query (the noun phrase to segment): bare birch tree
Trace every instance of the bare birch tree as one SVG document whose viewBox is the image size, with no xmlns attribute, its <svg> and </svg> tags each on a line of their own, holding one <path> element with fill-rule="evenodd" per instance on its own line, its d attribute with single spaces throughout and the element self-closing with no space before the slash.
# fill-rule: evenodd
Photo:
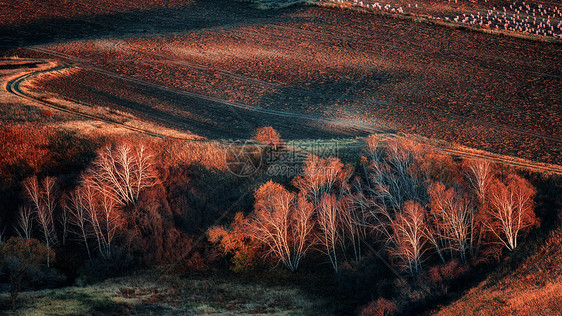
<svg viewBox="0 0 562 316">
<path fill-rule="evenodd" d="M 417 203 L 409 201 L 404 204 L 404 208 L 402 212 L 397 213 L 395 219 L 392 220 L 390 224 L 391 233 L 388 240 L 391 255 L 399 259 L 399 265 L 406 270 L 413 276 L 417 275 L 420 272 L 422 264 L 422 257 L 426 241 L 424 233 L 426 224 L 424 219 L 425 215 L 425 211 L 423 207 Z"/>
<path fill-rule="evenodd" d="M 112 253 L 113 243 L 118 231 L 122 226 L 122 218 L 116 207 L 116 202 L 110 195 L 101 193 L 102 194 L 98 195 L 97 207 L 90 212 L 90 219 L 97 240 L 100 253 L 104 259 L 109 260 L 112 258 Z"/>
<path fill-rule="evenodd" d="M 252 232 L 252 236 L 267 246 L 268 250 L 267 254 L 276 258 L 281 262 L 291 271 L 296 271 L 301 260 L 308 250 L 309 244 L 308 240 L 312 227 L 312 223 L 311 219 L 313 212 L 313 207 L 303 196 L 299 197 L 294 193 L 288 191 L 282 185 L 269 181 L 260 187 L 255 194 L 256 201 L 255 208 L 249 223 Z"/>
<path fill-rule="evenodd" d="M 317 221 L 320 231 L 320 243 L 324 253 L 329 257 L 332 266 L 337 273 L 338 270 L 338 251 L 339 243 L 341 238 L 340 233 L 338 214 L 338 202 L 334 194 L 323 195 L 318 208 Z"/>
<path fill-rule="evenodd" d="M 60 211 L 58 219 L 60 226 L 62 229 L 62 245 L 65 246 L 68 237 L 69 225 L 69 219 L 70 215 L 68 209 L 67 202 L 68 204 L 68 197 L 65 193 L 61 199 L 60 206 Z"/>
<path fill-rule="evenodd" d="M 296 203 L 292 212 L 292 228 L 293 260 L 293 265 L 297 268 L 302 258 L 305 256 L 309 249 L 314 244 L 311 237 L 314 226 L 313 216 L 314 214 L 314 206 L 301 194 L 299 194 L 296 199 Z"/>
<path fill-rule="evenodd" d="M 429 230 L 429 238 L 441 258 L 444 259 L 442 252 L 447 249 L 452 257 L 454 252 L 458 253 L 462 262 L 466 262 L 467 254 L 471 249 L 471 235 L 474 231 L 473 227 L 475 220 L 475 210 L 470 204 L 466 198 L 459 196 L 457 192 L 452 188 L 446 189 L 442 183 L 436 182 L 431 185 L 429 190 L 430 194 L 430 205 L 431 209 L 430 213 L 431 227 Z"/>
<path fill-rule="evenodd" d="M 17 221 L 17 232 L 20 237 L 28 240 L 32 238 L 33 228 L 33 223 L 32 210 L 26 206 L 21 206 L 19 210 Z"/>
<path fill-rule="evenodd" d="M 30 201 L 43 236 L 43 240 L 50 249 L 58 243 L 54 224 L 54 213 L 56 205 L 55 196 L 55 179 L 51 177 L 44 178 L 41 186 L 36 176 L 28 178 L 23 182 L 29 201 Z M 46 264 L 50 264 L 49 258 Z"/>
<path fill-rule="evenodd" d="M 493 178 L 492 165 L 488 161 L 481 159 L 477 160 L 466 160 L 463 162 L 466 172 L 466 177 L 468 181 L 471 185 L 473 189 L 476 194 L 479 201 L 483 204 L 483 202 L 486 198 L 486 194 L 491 183 Z"/>
<path fill-rule="evenodd" d="M 108 146 L 103 150 L 99 152 L 98 157 L 93 163 L 93 167 L 89 172 L 99 191 L 103 192 L 104 195 L 111 197 L 120 205 L 134 204 L 138 201 L 139 195 L 143 189 L 156 185 L 157 177 L 153 164 L 153 156 L 147 152 L 146 148 L 142 144 L 136 147 L 132 147 L 127 144 L 121 144 L 115 148 Z"/>
<path fill-rule="evenodd" d="M 481 245 L 485 229 L 484 228 L 484 222 L 489 206 L 489 200 L 488 193 L 490 186 L 494 180 L 494 165 L 483 159 L 478 160 L 474 159 L 464 160 L 463 165 L 465 172 L 465 177 L 470 184 L 476 196 L 476 213 L 472 227 L 471 236 L 471 249 L 473 253 L 473 256 L 477 256 Z"/>
<path fill-rule="evenodd" d="M 529 228 L 538 224 L 539 222 L 534 212 L 534 203 L 533 199 L 536 193 L 535 188 L 526 180 L 516 175 L 509 175 L 505 184 L 498 180 L 491 185 L 490 194 L 491 207 L 489 210 L 489 221 L 486 222 L 487 226 L 495 237 L 510 250 L 516 249 L 518 239 L 522 234 L 526 233 Z"/>
<path fill-rule="evenodd" d="M 89 243 L 89 239 L 93 237 L 89 220 L 90 213 L 89 209 L 93 207 L 93 188 L 87 186 L 85 187 L 78 187 L 75 191 L 70 194 L 69 201 L 67 204 L 68 211 L 70 215 L 69 219 L 69 223 L 78 229 L 75 233 L 77 234 L 80 240 L 84 243 L 89 259 L 92 259 Z"/>
<path fill-rule="evenodd" d="M 77 192 L 80 196 L 82 207 L 77 215 L 77 223 L 84 227 L 83 216 L 85 216 L 88 225 L 91 229 L 91 233 L 81 229 L 85 242 L 87 243 L 88 236 L 92 236 L 97 246 L 98 251 L 102 258 L 109 260 L 112 258 L 112 253 L 113 243 L 123 223 L 123 220 L 117 208 L 117 201 L 112 194 L 112 190 L 102 187 L 109 184 L 97 182 L 93 177 L 88 175 L 83 177 L 79 188 Z"/>
<path fill-rule="evenodd" d="M 403 202 L 411 200 L 423 202 L 425 188 L 423 184 L 425 180 L 424 173 L 415 170 L 415 162 L 423 153 L 422 146 L 410 140 L 399 138 L 383 138 L 380 136 L 371 136 L 367 141 L 367 146 L 365 149 L 367 156 L 362 161 L 364 176 L 367 183 L 366 188 L 370 191 L 368 195 L 382 202 L 387 208 L 393 212 L 397 212 L 401 210 Z"/>
<path fill-rule="evenodd" d="M 365 237 L 367 224 L 367 212 L 365 211 L 364 204 L 360 202 L 363 201 L 363 197 L 359 194 L 357 195 L 349 195 L 341 198 L 339 203 L 340 207 L 339 218 L 342 234 L 342 244 L 345 248 L 346 243 L 350 243 L 352 247 L 355 261 L 359 261 L 361 257 L 361 248 L 362 241 Z"/>
</svg>

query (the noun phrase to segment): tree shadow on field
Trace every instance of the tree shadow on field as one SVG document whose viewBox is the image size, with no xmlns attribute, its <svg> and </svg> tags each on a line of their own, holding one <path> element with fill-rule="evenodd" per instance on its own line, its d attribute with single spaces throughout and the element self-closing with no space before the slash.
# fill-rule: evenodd
<svg viewBox="0 0 562 316">
<path fill-rule="evenodd" d="M 309 81 L 303 81 L 299 79 L 278 87 L 276 93 L 266 94 L 260 97 L 260 105 L 276 111 L 284 111 L 297 114 L 300 118 L 294 117 L 278 119 L 269 119 L 266 115 L 262 115 L 266 121 L 263 126 L 272 126 L 285 140 L 302 139 L 316 139 L 362 137 L 381 132 L 396 133 L 400 122 L 394 122 L 382 120 L 373 115 L 380 108 L 393 108 L 392 104 L 386 100 L 386 96 L 378 92 L 382 87 L 397 84 L 392 82 L 386 70 L 377 71 L 363 76 L 356 68 L 354 71 L 335 73 L 328 71 L 326 76 L 320 75 Z M 366 87 L 375 92 L 367 95 L 364 91 Z"/>
<path fill-rule="evenodd" d="M 329 124 L 321 120 L 312 120 L 306 116 L 300 116 L 298 108 L 293 108 L 294 113 L 285 113 L 281 111 L 271 112 L 259 107 L 254 110 L 231 106 L 227 104 L 160 88 L 147 84 L 132 87 L 128 87 L 124 81 L 111 81 L 114 87 L 121 87 L 131 95 L 125 94 L 119 95 L 121 90 L 113 91 L 69 81 L 67 87 L 75 87 L 65 92 L 67 97 L 95 105 L 102 104 L 106 107 L 134 114 L 136 116 L 158 124 L 172 128 L 191 132 L 197 135 L 215 139 L 250 139 L 257 127 L 272 126 L 286 140 L 296 139 L 327 138 L 358 136 L 365 136 L 366 133 L 357 131 L 351 127 Z M 265 99 L 262 103 L 265 108 L 269 101 Z M 323 111 L 322 105 L 318 104 L 318 108 Z M 318 119 L 323 116 L 317 115 Z"/>
<path fill-rule="evenodd" d="M 225 171 L 211 169 L 199 163 L 194 163 L 171 167 L 167 173 L 167 198 L 170 204 L 176 226 L 182 230 L 191 234 L 204 234 L 209 227 L 215 225 L 217 220 L 221 217 L 226 210 L 231 209 L 225 216 L 225 222 L 230 222 L 235 214 L 252 208 L 251 194 L 247 194 L 241 201 L 237 200 L 247 191 L 253 191 L 253 181 L 249 178 L 243 178 L 237 177 Z"/>
<path fill-rule="evenodd" d="M 21 47 L 74 40 L 82 40 L 90 38 L 117 37 L 145 34 L 151 34 L 174 33 L 198 30 L 207 28 L 240 25 L 250 25 L 256 23 L 271 22 L 275 19 L 282 19 L 282 13 L 292 9 L 270 10 L 260 10 L 253 8 L 247 3 L 225 0 L 209 0 L 205 1 L 196 1 L 192 4 L 187 6 L 171 8 L 157 8 L 145 10 L 124 11 L 111 7 L 100 7 L 100 11 L 112 11 L 117 13 L 96 14 L 71 18 L 51 18 L 24 23 L 17 25 L 8 25 L 0 26 L 0 52 Z"/>
<path fill-rule="evenodd" d="M 27 156 L 20 158 L 12 163 L 6 164 L 0 158 L 0 168 L 4 177 L 0 181 L 0 222 L 11 223 L 17 214 L 18 206 L 22 204 L 24 199 L 23 188 L 20 183 L 26 178 L 35 174 L 41 179 L 47 176 L 58 177 L 58 185 L 63 189 L 74 186 L 79 176 L 96 156 L 96 151 L 108 141 L 103 137 L 84 137 L 73 131 L 57 130 L 53 132 L 41 134 L 37 132 L 27 135 L 28 140 L 24 140 L 20 147 L 27 148 Z M 36 137 L 45 137 L 45 142 L 37 141 Z M 13 142 L 17 144 L 17 140 L 7 140 L 7 143 Z M 9 151 L 3 154 L 13 154 Z M 0 226 L 0 230 L 4 228 Z"/>
</svg>

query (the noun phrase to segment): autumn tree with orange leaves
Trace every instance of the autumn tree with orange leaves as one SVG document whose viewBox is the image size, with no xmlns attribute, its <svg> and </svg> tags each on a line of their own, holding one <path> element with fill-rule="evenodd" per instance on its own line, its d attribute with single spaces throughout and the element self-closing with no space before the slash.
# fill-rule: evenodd
<svg viewBox="0 0 562 316">
<path fill-rule="evenodd" d="M 255 260 L 258 255 L 257 250 L 257 245 L 253 242 L 252 237 L 248 232 L 248 221 L 242 213 L 236 213 L 234 219 L 229 228 L 222 226 L 214 226 L 206 233 L 210 242 L 218 246 L 223 255 L 232 255 L 232 259 L 233 267 L 230 268 L 236 272 L 247 271 L 256 264 Z"/>
<path fill-rule="evenodd" d="M 311 244 L 309 239 L 313 226 L 312 217 L 314 209 L 313 205 L 302 196 L 289 191 L 279 184 L 269 181 L 256 190 L 255 195 L 256 201 L 254 211 L 249 218 L 248 225 L 253 237 L 266 246 L 267 251 L 266 255 L 273 257 L 280 261 L 291 271 L 296 271 L 302 258 L 304 257 Z"/>
<path fill-rule="evenodd" d="M 392 256 L 398 259 L 398 265 L 409 272 L 413 277 L 421 271 L 422 257 L 425 251 L 426 238 L 425 234 L 426 230 L 425 211 L 423 207 L 417 203 L 409 201 L 404 204 L 402 212 L 398 213 L 394 219 L 390 221 L 390 228 L 391 232 L 387 241 Z"/>
<path fill-rule="evenodd" d="M 331 157 L 324 159 L 314 155 L 309 155 L 304 163 L 303 174 L 294 178 L 292 182 L 294 186 L 298 188 L 303 195 L 304 193 L 308 200 L 316 206 L 318 206 L 323 195 L 330 194 L 335 194 L 338 198 L 349 192 L 349 180 L 353 173 L 353 167 L 344 165 L 338 158 Z"/>
<path fill-rule="evenodd" d="M 258 128 L 255 130 L 255 134 L 252 138 L 261 144 L 266 146 L 270 146 L 273 150 L 277 150 L 284 147 L 284 142 L 281 138 L 278 132 L 270 126 Z"/>
<path fill-rule="evenodd" d="M 526 180 L 519 176 L 514 174 L 509 174 L 505 182 L 495 180 L 490 187 L 490 202 L 491 206 L 488 212 L 488 218 L 486 225 L 492 233 L 504 246 L 510 250 L 514 250 L 517 246 L 518 239 L 527 233 L 533 227 L 539 225 L 539 221 L 534 212 L 534 201 L 533 199 L 536 194 L 535 188 Z"/>
</svg>

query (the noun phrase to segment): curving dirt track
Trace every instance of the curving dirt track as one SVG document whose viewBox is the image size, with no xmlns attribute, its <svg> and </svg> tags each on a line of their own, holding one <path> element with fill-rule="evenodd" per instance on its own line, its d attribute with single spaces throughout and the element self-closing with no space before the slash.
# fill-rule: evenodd
<svg viewBox="0 0 562 316">
<path fill-rule="evenodd" d="M 104 19 L 111 21 L 108 11 L 117 19 L 152 17 L 144 23 L 149 32 L 142 35 L 120 31 L 124 26 L 116 22 L 112 32 L 102 28 L 103 38 L 88 33 L 78 41 L 59 40 L 57 44 L 26 45 L 17 55 L 56 59 L 78 70 L 66 76 L 38 76 L 33 81 L 38 91 L 46 91 L 83 104 L 101 105 L 127 111 L 151 121 L 211 138 L 247 138 L 255 127 L 272 124 L 287 139 L 357 136 L 374 131 L 401 132 L 454 142 L 469 147 L 546 163 L 562 164 L 562 46 L 489 35 L 341 10 L 310 7 L 299 7 L 261 12 L 238 3 L 213 0 L 200 3 L 196 1 L 172 11 L 161 10 L 135 11 L 97 3 L 97 8 L 105 10 Z M 83 4 L 94 1 L 69 1 Z M 179 28 L 179 20 L 187 26 Z"/>
<path fill-rule="evenodd" d="M 23 74 L 7 82 L 6 87 L 7 92 L 11 93 L 25 99 L 42 104 L 44 106 L 60 111 L 71 113 L 85 118 L 92 119 L 120 126 L 122 128 L 146 135 L 166 138 L 170 138 L 187 141 L 202 142 L 209 142 L 209 140 L 194 138 L 183 138 L 166 135 L 140 128 L 135 127 L 101 116 L 94 115 L 65 107 L 53 102 L 44 100 L 32 94 L 26 93 L 20 86 L 37 76 L 68 69 L 68 65 L 62 65 L 44 70 L 32 71 Z M 546 173 L 557 174 L 562 175 L 562 166 L 541 163 L 479 151 L 470 150 L 446 147 L 433 147 L 438 151 L 449 154 L 455 157 L 482 159 L 496 163 L 524 169 Z M 391 134 L 391 132 L 374 128 L 363 124 L 357 124 L 338 122 L 312 116 L 308 116 L 295 113 L 277 112 L 264 109 L 249 109 L 258 111 L 267 114 L 300 119 L 304 121 L 313 122 L 328 125 L 343 127 L 356 133 L 384 133 Z M 365 145 L 361 141 L 353 145 L 362 147 Z M 239 105 L 244 109 L 248 109 L 248 107 L 243 105 Z M 232 103 L 226 104 L 232 106 L 238 106 Z M 218 99 L 217 102 L 222 103 Z"/>
<path fill-rule="evenodd" d="M 303 114 L 280 111 L 255 107 L 226 100 L 161 86 L 127 76 L 119 75 L 91 66 L 82 65 L 81 68 L 96 73 L 126 81 L 131 82 L 136 85 L 156 90 L 160 93 L 172 93 L 189 98 L 196 99 L 198 103 L 205 102 L 211 103 L 216 107 L 220 107 L 219 111 L 225 111 L 229 108 L 233 108 L 237 110 L 244 111 L 244 123 L 249 123 L 251 113 L 257 113 L 260 117 L 264 116 L 268 119 L 275 118 L 290 119 L 292 124 L 299 122 L 302 124 L 299 132 L 301 132 L 304 125 L 310 124 L 312 130 L 321 129 L 320 126 L 329 129 L 337 130 L 337 132 L 326 132 L 322 136 L 327 137 L 337 135 L 365 135 L 373 133 L 381 133 L 388 132 L 379 128 L 365 124 L 348 122 L 335 120 Z M 68 65 L 61 65 L 49 69 L 27 72 L 7 82 L 6 87 L 7 92 L 14 94 L 22 98 L 36 102 L 53 109 L 78 115 L 86 118 L 98 120 L 113 124 L 119 125 L 127 129 L 154 136 L 170 137 L 126 125 L 115 120 L 109 120 L 103 116 L 99 116 L 87 113 L 87 108 L 83 111 L 79 111 L 67 108 L 51 101 L 47 101 L 42 98 L 24 91 L 21 86 L 39 76 L 58 72 L 73 68 Z M 83 107 L 88 107 L 89 105 L 67 97 L 62 96 L 65 100 L 78 103 Z M 147 117 L 153 120 L 159 120 L 157 113 L 148 113 Z M 163 123 L 169 122 L 165 119 L 172 119 L 172 118 L 161 117 Z M 312 131 L 308 136 L 317 134 L 322 132 Z M 194 138 L 177 138 L 192 141 Z M 261 125 L 251 125 L 254 126 L 263 126 Z"/>
</svg>

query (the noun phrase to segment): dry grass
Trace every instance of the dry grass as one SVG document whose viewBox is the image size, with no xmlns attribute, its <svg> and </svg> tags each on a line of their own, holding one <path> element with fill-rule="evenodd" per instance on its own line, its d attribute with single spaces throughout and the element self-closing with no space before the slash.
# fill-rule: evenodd
<svg viewBox="0 0 562 316">
<path fill-rule="evenodd" d="M 195 142 L 174 140 L 152 139 L 150 143 L 157 151 L 160 155 L 156 158 L 162 165 L 162 167 L 171 166 L 198 164 L 208 169 L 226 172 L 227 168 L 226 164 L 227 158 L 227 149 L 225 145 L 214 141 Z"/>
<path fill-rule="evenodd" d="M 285 315 L 311 315 L 319 313 L 327 314 L 326 303 L 323 299 L 311 296 L 292 286 L 267 286 L 259 283 L 249 284 L 230 280 L 224 277 L 195 278 L 174 276 L 165 276 L 156 283 L 152 277 L 156 273 L 153 271 L 134 276 L 107 280 L 98 284 L 81 287 L 70 287 L 54 290 L 31 291 L 22 293 L 20 299 L 20 306 L 15 313 L 7 313 L 7 315 L 69 315 L 98 313 L 107 314 L 144 314 L 157 313 L 161 315 L 176 315 L 180 314 L 199 315 L 213 314 L 230 315 L 264 314 Z M 9 302 L 7 294 L 0 294 L 0 306 L 6 306 Z"/>
<path fill-rule="evenodd" d="M 557 315 L 562 309 L 562 254 L 560 250 L 562 246 L 562 226 L 552 232 L 540 249 L 532 254 L 515 269 L 505 276 L 493 274 L 458 300 L 438 311 L 436 315 Z"/>
</svg>

